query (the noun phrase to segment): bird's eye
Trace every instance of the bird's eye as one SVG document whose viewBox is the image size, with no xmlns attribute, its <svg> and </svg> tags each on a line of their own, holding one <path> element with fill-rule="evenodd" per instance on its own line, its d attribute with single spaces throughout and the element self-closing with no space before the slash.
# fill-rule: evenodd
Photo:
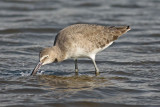
<svg viewBox="0 0 160 107">
<path fill-rule="evenodd" d="M 48 58 L 49 56 L 50 55 L 46 55 L 41 58 L 43 60 Z"/>
<path fill-rule="evenodd" d="M 41 59 L 40 57 L 40 61 L 45 62 L 43 61 L 49 58 L 49 55 L 47 55 L 43 56 Z"/>
<path fill-rule="evenodd" d="M 46 55 L 45 58 L 48 58 L 49 56 L 50 55 Z"/>
</svg>

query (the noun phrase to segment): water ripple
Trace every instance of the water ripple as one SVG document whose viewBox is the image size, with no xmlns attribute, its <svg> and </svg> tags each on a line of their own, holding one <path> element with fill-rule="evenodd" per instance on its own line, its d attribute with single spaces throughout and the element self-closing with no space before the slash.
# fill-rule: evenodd
<svg viewBox="0 0 160 107">
<path fill-rule="evenodd" d="M 160 76 L 159 71 L 160 59 L 159 55 L 160 49 L 159 41 L 160 33 L 160 27 L 159 0 L 119 0 L 115 1 L 111 0 L 98 0 L 100 1 L 92 0 L 79 1 L 67 0 L 7 0 L 1 0 L 0 3 L 0 102 L 1 102 L 0 106 L 7 107 L 18 107 L 29 106 L 34 107 L 45 106 L 49 107 L 58 106 L 63 106 L 68 107 L 73 106 L 98 107 L 96 106 L 107 107 L 105 106 L 114 107 L 159 107 L 160 103 L 160 90 L 159 78 Z M 91 23 L 105 25 L 110 25 L 114 26 L 119 25 L 130 25 L 132 29 L 127 33 L 121 37 L 111 46 L 97 55 L 96 60 L 101 73 L 99 76 L 95 76 L 94 67 L 90 59 L 78 59 L 79 69 L 79 75 L 75 75 L 74 70 L 74 60 L 68 60 L 61 63 L 47 65 L 42 67 L 36 76 L 29 76 L 35 66 L 38 62 L 39 52 L 44 47 L 52 46 L 57 32 L 67 26 L 76 23 Z"/>
</svg>

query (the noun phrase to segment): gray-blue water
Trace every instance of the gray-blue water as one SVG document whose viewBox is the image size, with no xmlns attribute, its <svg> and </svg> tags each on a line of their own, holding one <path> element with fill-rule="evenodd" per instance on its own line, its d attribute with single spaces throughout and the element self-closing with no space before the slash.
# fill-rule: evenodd
<svg viewBox="0 0 160 107">
<path fill-rule="evenodd" d="M 160 0 L 77 0 L 0 0 L 0 106 L 3 107 L 71 107 L 79 106 L 88 107 L 149 107 L 160 106 L 160 45 Z M 79 74 L 77 77 L 74 73 L 74 64 L 73 60 L 68 60 L 61 63 L 46 65 L 41 68 L 37 76 L 29 76 L 29 75 L 38 62 L 38 58 L 39 52 L 42 48 L 53 45 L 54 39 L 57 32 L 67 26 L 76 23 L 88 23 L 112 26 L 119 25 L 131 25 L 132 30 L 128 32 L 117 40 L 116 39 L 115 43 L 105 50 L 97 55 L 96 60 L 101 73 L 98 77 L 94 75 L 94 67 L 91 61 L 87 59 L 79 59 Z"/>
</svg>

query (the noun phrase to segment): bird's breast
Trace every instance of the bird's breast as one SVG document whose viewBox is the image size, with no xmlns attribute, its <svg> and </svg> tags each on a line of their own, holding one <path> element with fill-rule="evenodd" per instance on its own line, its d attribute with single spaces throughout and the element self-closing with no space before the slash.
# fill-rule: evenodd
<svg viewBox="0 0 160 107">
<path fill-rule="evenodd" d="M 110 44 L 105 45 L 105 46 L 100 48 L 96 48 L 92 50 L 88 51 L 87 48 L 80 48 L 78 47 L 70 52 L 70 54 L 69 58 L 75 58 L 73 59 L 80 58 L 90 58 L 94 55 L 95 55 L 99 52 L 103 50 L 112 44 L 113 42 L 108 43 Z"/>
<path fill-rule="evenodd" d="M 71 56 L 69 57 L 74 58 L 83 58 L 88 57 L 89 54 L 85 49 L 81 48 L 77 48 L 73 50 L 72 51 L 70 54 Z"/>
</svg>

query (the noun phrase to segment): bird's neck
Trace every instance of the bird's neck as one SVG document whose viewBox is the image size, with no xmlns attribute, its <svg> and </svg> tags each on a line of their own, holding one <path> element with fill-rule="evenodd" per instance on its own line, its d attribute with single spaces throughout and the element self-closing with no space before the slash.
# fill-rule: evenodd
<svg viewBox="0 0 160 107">
<path fill-rule="evenodd" d="M 60 62 L 66 59 L 65 56 L 64 52 L 62 52 L 62 50 L 57 46 L 53 46 L 52 49 L 53 49 L 55 54 L 56 54 L 57 62 Z"/>
</svg>

